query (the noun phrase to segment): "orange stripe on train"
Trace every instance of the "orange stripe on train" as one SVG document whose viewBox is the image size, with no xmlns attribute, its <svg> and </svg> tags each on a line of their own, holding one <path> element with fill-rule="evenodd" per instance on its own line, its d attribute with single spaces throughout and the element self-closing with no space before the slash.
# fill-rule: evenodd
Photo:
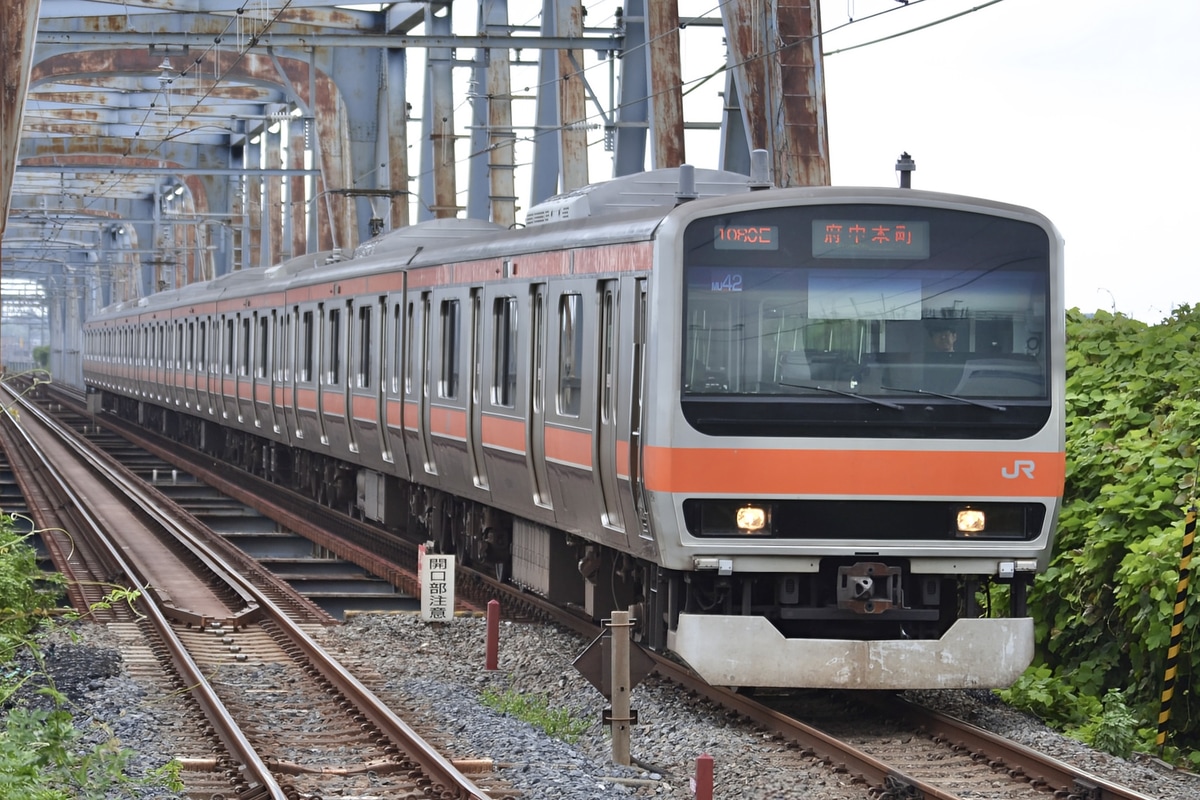
<svg viewBox="0 0 1200 800">
<path fill-rule="evenodd" d="M 645 447 L 645 485 L 651 491 L 736 495 L 775 494 L 887 496 L 1051 497 L 1061 494 L 1065 475 L 1065 455 L 1060 452 L 953 452 L 845 450 L 664 448 Z"/>
<path fill-rule="evenodd" d="M 545 452 L 547 460 L 587 469 L 592 469 L 592 432 L 555 427 L 547 424 L 544 432 Z"/>
<path fill-rule="evenodd" d="M 524 420 L 488 415 L 482 415 L 482 438 L 485 445 L 506 450 L 524 455 L 526 446 L 526 425 Z"/>
<path fill-rule="evenodd" d="M 429 411 L 430 421 L 430 432 L 435 435 L 456 439 L 462 441 L 466 441 L 466 412 L 460 409 L 432 406 Z"/>
</svg>

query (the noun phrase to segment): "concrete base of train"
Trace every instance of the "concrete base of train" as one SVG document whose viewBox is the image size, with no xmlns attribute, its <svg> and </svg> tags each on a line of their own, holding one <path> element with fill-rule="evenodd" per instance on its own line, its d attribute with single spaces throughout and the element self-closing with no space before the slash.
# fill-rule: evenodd
<svg viewBox="0 0 1200 800">
<path fill-rule="evenodd" d="M 708 682 L 715 685 L 747 687 L 795 687 L 870 690 L 997 688 L 1011 686 L 1031 662 L 1034 655 L 1034 627 L 1032 619 L 959 619 L 940 640 L 895 640 L 787 639 L 763 617 L 680 614 L 678 627 L 669 637 L 668 646 Z"/>
</svg>

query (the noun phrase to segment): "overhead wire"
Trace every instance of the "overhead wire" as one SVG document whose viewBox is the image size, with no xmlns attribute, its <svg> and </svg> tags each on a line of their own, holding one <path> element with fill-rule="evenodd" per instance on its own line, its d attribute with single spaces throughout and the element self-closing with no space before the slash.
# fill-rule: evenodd
<svg viewBox="0 0 1200 800">
<path fill-rule="evenodd" d="M 688 94 L 716 76 L 734 67 L 738 67 L 757 59 L 768 57 L 832 32 L 903 9 L 917 6 L 927 0 L 911 0 L 909 4 L 889 8 L 839 25 L 808 37 L 797 40 L 734 64 L 724 63 L 708 74 L 699 78 L 681 81 L 680 88 L 690 87 L 683 94 Z M 455 160 L 456 165 L 460 165 L 501 146 L 533 142 L 536 136 L 547 133 L 560 132 L 579 125 L 591 125 L 597 120 L 604 121 L 603 114 L 591 113 L 580 120 L 540 129 L 531 136 L 517 136 L 492 142 L 486 147 Z M 653 37 L 648 37 L 644 43 L 621 52 L 621 58 L 627 58 L 636 55 L 661 39 L 681 33 L 687 26 L 681 22 L 675 26 Z M 623 103 L 613 103 L 610 110 L 615 113 L 629 106 L 644 102 L 660 94 L 673 90 L 673 87 L 666 87 L 654 93 Z M 547 90 L 563 81 L 563 77 L 559 76 L 543 82 L 525 85 L 521 90 L 526 92 Z M 729 4 L 730 0 L 723 0 L 697 15 L 702 18 L 713 14 Z M 606 63 L 602 62 L 582 67 L 571 76 L 581 76 L 587 72 L 604 67 Z M 423 165 L 423 169 L 412 177 L 421 177 L 432 173 L 433 167 Z M 603 138 L 587 144 L 588 148 L 603 142 Z M 529 166 L 525 163 L 513 166 Z"/>
<path fill-rule="evenodd" d="M 260 30 L 251 34 L 243 46 L 237 47 L 234 59 L 222 73 L 216 74 L 220 59 L 215 59 L 214 76 L 209 86 L 149 150 L 150 155 L 157 152 L 167 143 L 191 131 L 179 131 L 185 122 L 216 90 L 292 4 L 293 0 L 286 0 Z M 756 60 L 767 58 L 820 37 L 889 14 L 916 7 L 927 0 L 912 0 L 860 18 L 851 18 L 846 22 L 815 34 L 776 46 L 736 63 L 724 63 L 703 76 L 682 81 L 679 87 L 687 95 L 718 75 Z M 1003 0 L 990 0 L 982 4 L 930 22 L 862 43 L 821 53 L 825 58 L 903 37 L 979 11 Z M 605 114 L 592 112 L 580 120 L 541 129 L 532 136 L 517 136 L 488 143 L 486 147 L 454 160 L 455 164 L 463 164 L 498 147 L 532 142 L 535 136 L 605 120 Z M 230 19 L 221 33 L 214 36 L 213 43 L 160 89 L 155 98 L 167 93 L 171 84 L 202 65 L 207 56 L 220 48 L 230 29 L 237 25 L 252 2 L 246 0 Z M 680 33 L 686 26 L 681 23 L 630 50 L 622 51 L 621 58 L 627 58 L 646 48 L 659 39 Z M 675 87 L 666 87 L 658 92 L 624 103 L 610 103 L 609 112 L 616 113 L 629 106 L 646 101 L 660 93 L 673 91 Z M 107 188 L 102 181 L 101 191 L 85 201 L 84 209 L 101 199 L 120 182 L 120 178 L 114 178 Z M 522 91 L 545 90 L 565 79 L 561 75 L 548 81 L 526 85 Z M 135 133 L 136 138 L 147 127 L 157 100 L 154 100 Z M 580 66 L 575 75 L 580 75 L 607 65 L 604 61 L 588 66 Z M 704 17 L 720 10 L 730 0 L 723 0 L 700 15 Z M 424 165 L 421 171 L 410 176 L 415 180 L 433 172 L 432 165 Z M 602 139 L 587 144 L 588 148 L 601 143 Z M 531 17 L 527 24 L 540 17 L 540 12 Z M 133 155 L 131 147 L 121 158 Z M 527 161 L 514 166 L 529 166 Z M 455 107 L 460 110 L 468 100 Z"/>
</svg>

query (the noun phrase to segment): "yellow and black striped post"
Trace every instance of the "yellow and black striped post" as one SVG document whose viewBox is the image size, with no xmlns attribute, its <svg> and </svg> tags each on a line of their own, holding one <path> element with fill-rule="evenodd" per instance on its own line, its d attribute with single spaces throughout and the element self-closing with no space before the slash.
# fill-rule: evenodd
<svg viewBox="0 0 1200 800">
<path fill-rule="evenodd" d="M 1168 723 L 1181 645 L 1191 558 L 1196 526 L 1197 508 L 1193 506 L 1187 511 L 1182 549 L 1178 585 L 1171 632 L 1171 638 L 1166 665 L 1164 687 L 1162 691 L 1156 745 L 1161 749 L 1165 743 Z"/>
</svg>

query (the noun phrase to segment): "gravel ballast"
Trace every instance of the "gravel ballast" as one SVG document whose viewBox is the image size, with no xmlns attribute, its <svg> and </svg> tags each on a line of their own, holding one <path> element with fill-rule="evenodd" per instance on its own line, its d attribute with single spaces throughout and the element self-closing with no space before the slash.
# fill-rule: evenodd
<svg viewBox="0 0 1200 800">
<path fill-rule="evenodd" d="M 495 760 L 495 774 L 529 799 L 588 800 L 613 797 L 691 798 L 695 758 L 706 753 L 714 758 L 714 796 L 718 798 L 792 798 L 808 800 L 865 800 L 867 789 L 820 763 L 796 758 L 794 751 L 720 709 L 689 699 L 679 688 L 652 676 L 633 690 L 632 704 L 640 716 L 631 736 L 632 767 L 619 766 L 612 761 L 611 740 L 599 717 L 608 703 L 571 665 L 586 643 L 551 625 L 502 622 L 498 670 L 484 669 L 486 624 L 481 618 L 459 618 L 448 624 L 427 625 L 414 616 L 363 614 L 322 634 L 323 645 L 346 662 L 379 674 L 375 689 L 404 716 L 407 705 L 453 740 L 454 758 Z M 58 685 L 77 706 L 76 716 L 87 726 L 104 725 L 136 754 L 130 771 L 137 777 L 181 754 L 173 751 L 171 732 L 160 725 L 144 688 L 116 668 L 111 638 L 101 630 L 84 631 L 81 643 L 53 649 L 50 660 Z M 920 699 L 1060 760 L 1079 765 L 1095 775 L 1160 800 L 1200 797 L 1200 777 L 1173 769 L 1144 755 L 1127 760 L 1099 753 L 1051 731 L 1037 721 L 1002 705 L 988 692 L 925 692 Z M 552 738 L 530 724 L 487 707 L 481 698 L 484 693 L 495 695 L 526 694 L 546 699 L 551 709 L 565 712 L 587 728 L 571 742 Z M 173 793 L 147 790 L 135 800 L 173 800 Z"/>
</svg>

